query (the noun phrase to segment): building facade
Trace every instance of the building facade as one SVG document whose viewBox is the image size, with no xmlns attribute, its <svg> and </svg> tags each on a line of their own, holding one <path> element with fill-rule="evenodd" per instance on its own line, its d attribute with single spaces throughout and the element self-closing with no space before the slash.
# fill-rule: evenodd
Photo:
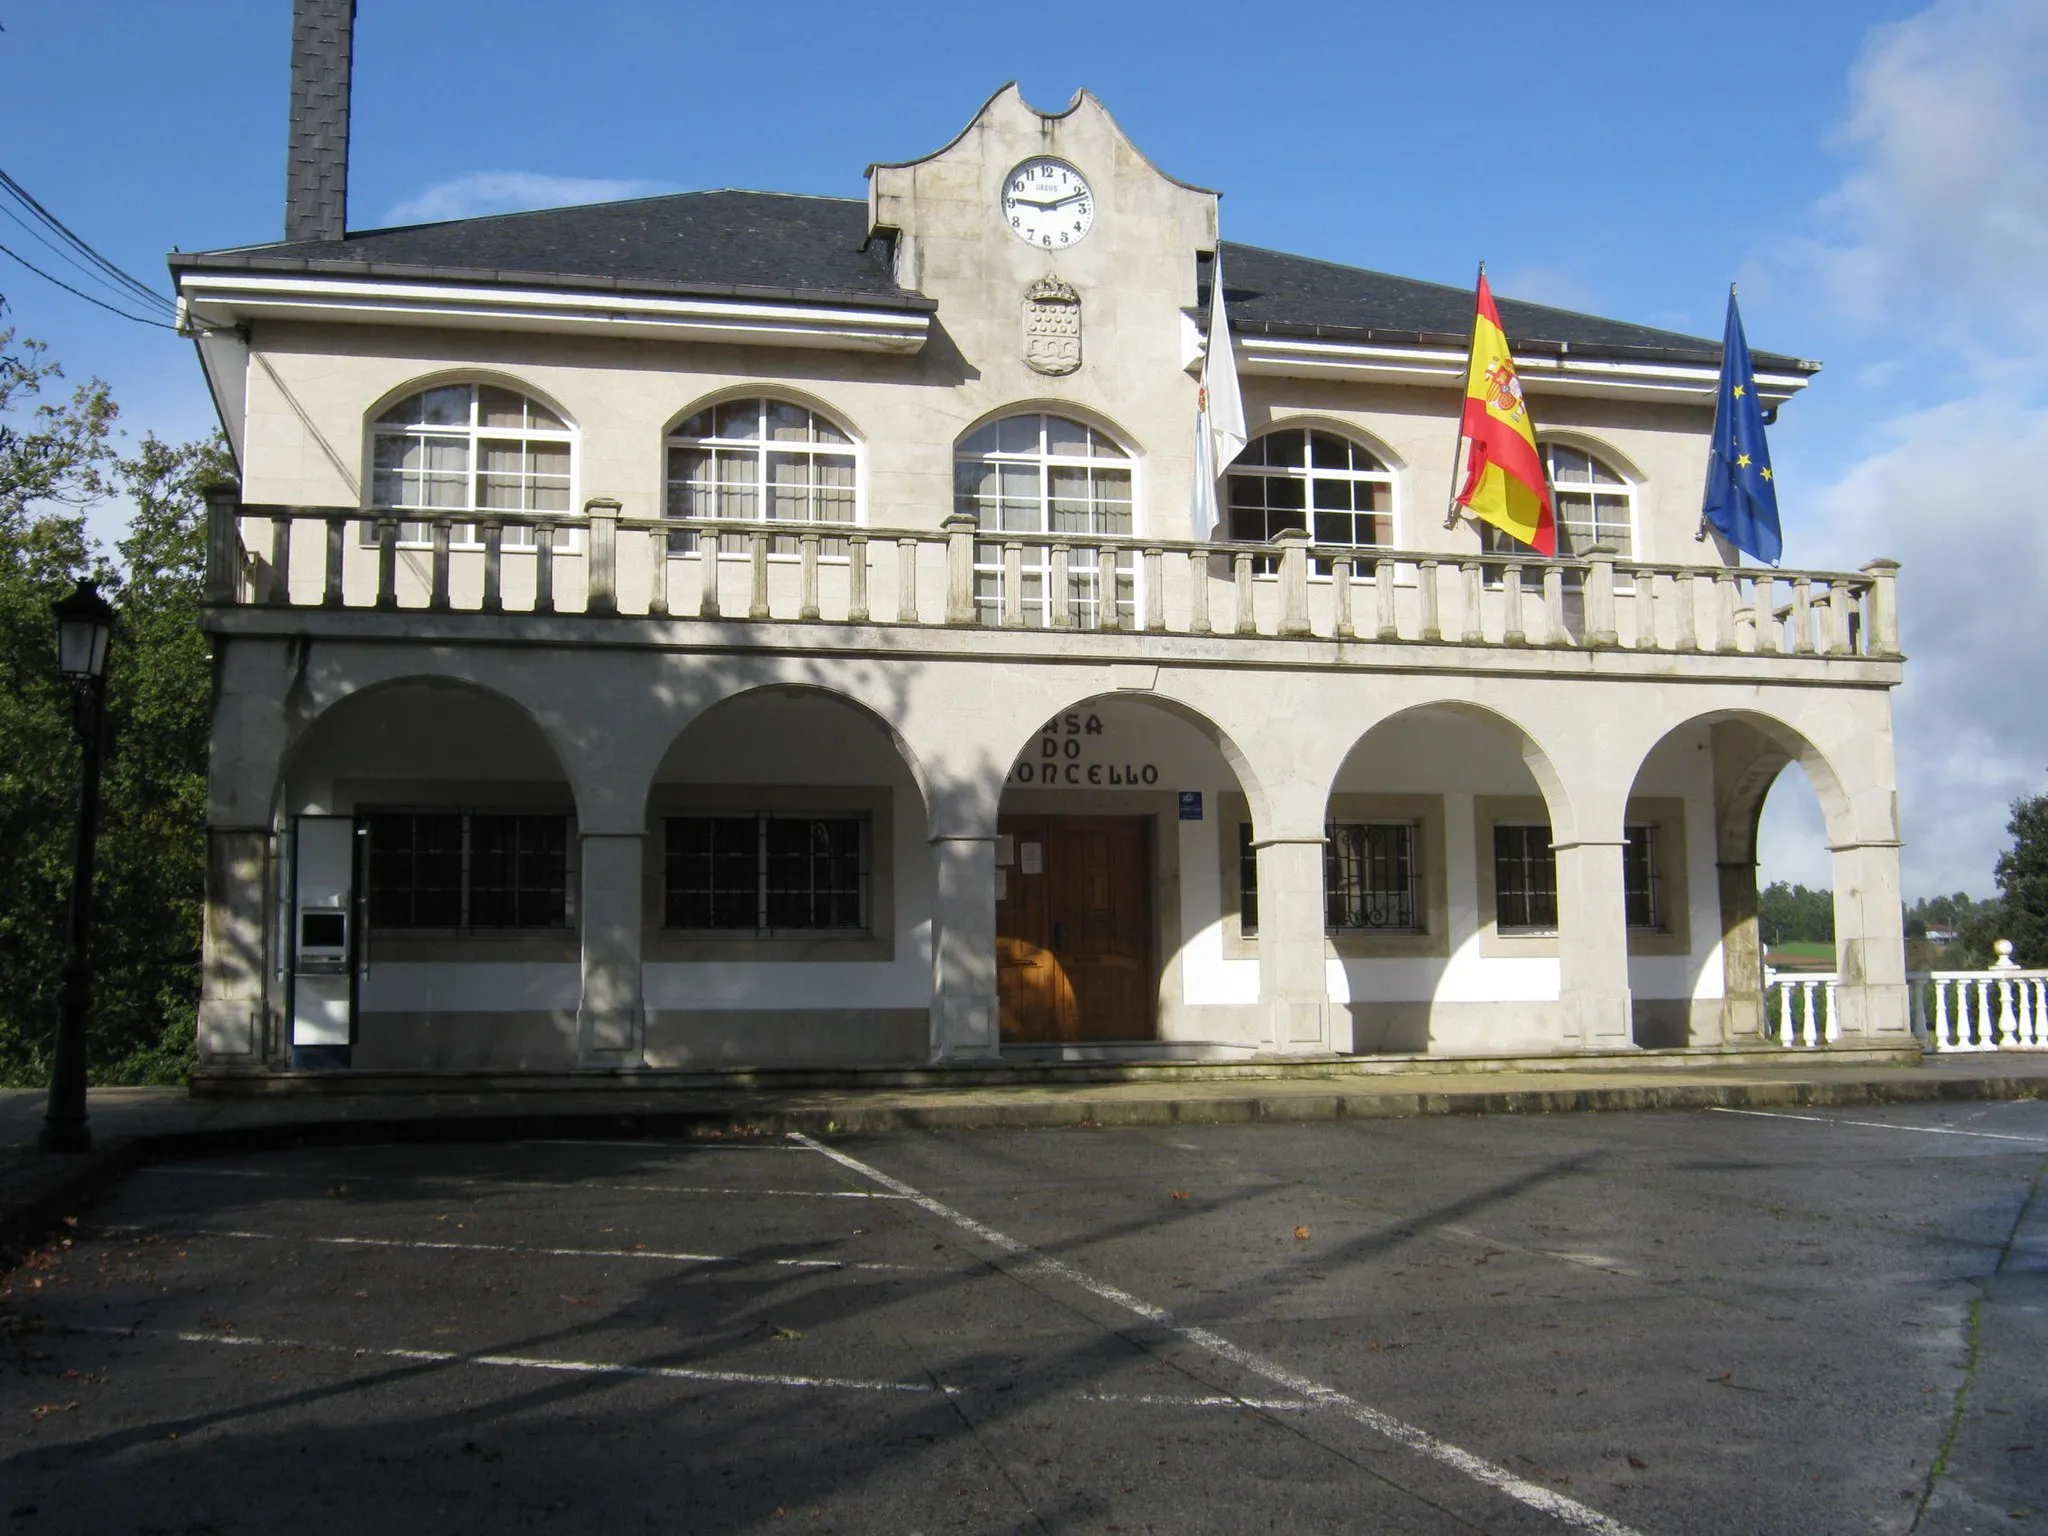
<svg viewBox="0 0 2048 1536">
<path fill-rule="evenodd" d="M 216 700 L 201 1064 L 214 1079 L 302 1070 L 588 1073 L 1120 1056 L 1405 1055 L 1476 1058 L 1764 1045 L 1754 843 L 1764 794 L 1795 758 L 1819 795 L 1835 868 L 1842 1046 L 1908 1048 L 1890 696 L 1900 677 L 1893 566 L 1843 573 L 1760 571 L 1695 538 L 1719 345 L 1615 321 L 1502 302 L 1559 498 L 1560 556 L 1548 561 L 1446 520 L 1471 294 L 1250 247 L 1221 246 L 1252 442 L 1223 478 L 1221 527 L 1194 526 L 1194 430 L 1218 199 L 1153 167 L 1090 95 L 1047 115 L 1006 87 L 941 151 L 869 170 L 866 201 L 721 191 L 355 234 L 344 230 L 347 5 L 308 3 L 296 45 L 293 241 L 172 259 L 181 299 L 242 474 L 209 508 Z M 1759 353 L 1757 387 L 1775 403 L 1804 388 L 1815 366 Z"/>
</svg>

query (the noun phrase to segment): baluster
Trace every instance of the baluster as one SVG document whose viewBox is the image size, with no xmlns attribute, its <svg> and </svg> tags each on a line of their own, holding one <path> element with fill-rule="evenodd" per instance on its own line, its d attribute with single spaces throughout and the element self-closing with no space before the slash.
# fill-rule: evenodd
<svg viewBox="0 0 2048 1536">
<path fill-rule="evenodd" d="M 946 517 L 942 524 L 946 537 L 947 565 L 947 593 L 945 622 L 950 625 L 972 625 L 978 621 L 973 589 L 974 543 L 979 518 L 973 513 L 955 513 Z"/>
<path fill-rule="evenodd" d="M 1281 532 L 1274 541 L 1281 545 L 1280 572 L 1283 605 L 1277 632 L 1284 636 L 1300 637 L 1312 634 L 1308 606 L 1308 553 L 1313 537 L 1305 530 L 1288 529 Z"/>
<path fill-rule="evenodd" d="M 242 503 L 239 488 L 232 484 L 213 484 L 202 492 L 206 510 L 205 535 L 205 561 L 202 592 L 203 598 L 207 603 L 241 604 L 245 553 L 241 531 Z"/>
<path fill-rule="evenodd" d="M 1419 637 L 1422 642 L 1439 642 L 1442 638 L 1439 609 L 1438 560 L 1426 558 L 1418 561 L 1418 585 L 1421 613 L 1421 632 Z"/>
<path fill-rule="evenodd" d="M 1542 572 L 1542 584 L 1546 629 L 1545 644 L 1553 646 L 1565 646 L 1571 643 L 1565 619 L 1563 597 L 1563 569 L 1554 563 L 1545 565 Z"/>
<path fill-rule="evenodd" d="M 1589 648 L 1605 649 L 1619 647 L 1619 637 L 1616 629 L 1613 572 L 1614 552 L 1609 546 L 1594 545 L 1588 552 L 1589 563 L 1584 576 L 1586 643 Z"/>
<path fill-rule="evenodd" d="M 1800 1043 L 1809 1048 L 1817 1046 L 1820 1040 L 1820 1007 L 1821 1001 L 1819 984 L 1809 979 L 1802 982 L 1802 1001 L 1804 1008 L 1804 1019 Z"/>
<path fill-rule="evenodd" d="M 612 615 L 618 613 L 617 586 L 616 532 L 621 503 L 611 497 L 590 498 L 585 502 L 587 548 L 585 613 L 595 615 Z"/>
<path fill-rule="evenodd" d="M 819 584 L 819 572 L 820 534 L 808 531 L 799 536 L 800 552 L 800 607 L 798 617 L 800 621 L 818 621 L 821 616 Z"/>
<path fill-rule="evenodd" d="M 1351 586 L 1353 578 L 1355 557 L 1347 554 L 1337 557 L 1332 564 L 1333 626 L 1335 636 L 1340 639 L 1350 639 L 1355 637 L 1352 613 Z"/>
<path fill-rule="evenodd" d="M 322 606 L 328 608 L 341 608 L 344 604 L 344 562 L 347 518 L 340 515 L 330 515 L 325 519 L 326 532 L 325 565 Z"/>
<path fill-rule="evenodd" d="M 377 521 L 378 551 L 378 586 L 376 604 L 377 609 L 393 609 L 397 608 L 396 587 L 396 548 L 398 524 L 394 518 L 384 517 Z"/>
<path fill-rule="evenodd" d="M 1973 1048 L 1981 1050 L 1989 1049 L 1992 1036 L 1992 1022 L 1989 993 L 1989 982 L 1982 980 L 1971 982 L 1973 997 L 1971 1041 Z"/>
<path fill-rule="evenodd" d="M 706 619 L 718 619 L 722 617 L 719 583 L 719 569 L 723 535 L 718 530 L 707 530 L 697 533 L 696 543 L 699 560 L 699 617 Z"/>
<path fill-rule="evenodd" d="M 847 623 L 864 624 L 870 622 L 869 595 L 869 538 L 867 534 L 857 533 L 848 537 L 848 565 L 849 601 Z"/>
<path fill-rule="evenodd" d="M 918 596 L 918 560 L 919 540 L 906 536 L 897 538 L 898 564 L 898 623 L 913 624 L 920 622 Z"/>
<path fill-rule="evenodd" d="M 1469 645 L 1482 645 L 1485 639 L 1482 619 L 1483 573 L 1482 563 L 1477 558 L 1469 558 L 1461 562 L 1462 580 L 1462 643 Z"/>
<path fill-rule="evenodd" d="M 1782 980 L 1777 984 L 1779 999 L 1779 1043 L 1785 1047 L 1791 1047 L 1794 1043 L 1792 1011 L 1792 998 L 1793 982 Z"/>
<path fill-rule="evenodd" d="M 670 534 L 666 528 L 658 527 L 646 531 L 649 545 L 651 581 L 647 613 L 652 617 L 667 617 L 671 611 L 671 563 Z"/>
<path fill-rule="evenodd" d="M 1784 648 L 1775 608 L 1775 579 L 1769 572 L 1760 572 L 1753 578 L 1752 601 L 1756 617 L 1756 653 L 1761 654 L 1781 654 Z"/>
<path fill-rule="evenodd" d="M 1872 579 L 1869 597 L 1869 618 L 1864 643 L 1867 654 L 1886 657 L 1898 655 L 1899 646 L 1899 628 L 1896 602 L 1898 561 L 1877 558 L 1861 567 Z"/>
<path fill-rule="evenodd" d="M 554 527 L 550 522 L 542 521 L 533 526 L 535 545 L 536 595 L 534 611 L 538 613 L 551 613 L 555 612 L 554 589 Z"/>
<path fill-rule="evenodd" d="M 768 557 L 773 536 L 763 530 L 752 530 L 748 532 L 750 564 L 750 597 L 747 617 L 751 620 L 765 620 L 770 617 L 768 585 Z"/>
<path fill-rule="evenodd" d="M 1786 653 L 1796 655 L 1811 651 L 1811 583 L 1809 578 L 1802 576 L 1793 578 L 1793 605 L 1786 647 Z"/>
<path fill-rule="evenodd" d="M 1923 983 L 1912 982 L 1909 976 L 1909 1026 L 1914 1037 L 1924 1045 L 1928 1042 L 1928 1033 L 1925 1002 L 1926 987 Z"/>
<path fill-rule="evenodd" d="M 482 612 L 497 614 L 503 612 L 502 585 L 502 547 L 503 525 L 498 519 L 490 518 L 481 523 L 484 546 L 484 558 Z"/>
<path fill-rule="evenodd" d="M 289 606 L 291 602 L 290 577 L 291 551 L 294 517 L 288 512 L 273 514 L 271 521 L 271 559 L 272 580 L 266 600 L 272 605 Z"/>
<path fill-rule="evenodd" d="M 1163 632 L 1165 628 L 1165 610 L 1163 586 L 1163 550 L 1157 547 L 1147 547 L 1142 554 L 1142 575 L 1145 591 L 1145 610 L 1144 626 L 1148 632 Z"/>
<path fill-rule="evenodd" d="M 1211 633 L 1209 610 L 1209 551 L 1195 548 L 1187 553 L 1190 582 L 1190 610 L 1189 633 L 1203 635 Z"/>
<path fill-rule="evenodd" d="M 1843 594 L 1840 589 L 1831 583 L 1816 597 L 1817 617 L 1816 654 L 1823 656 L 1840 654 L 1840 638 L 1846 627 L 1841 622 L 1839 605 Z"/>
<path fill-rule="evenodd" d="M 1248 553 L 1239 551 L 1232 556 L 1235 605 L 1235 632 L 1240 635 L 1253 635 L 1257 633 L 1254 600 L 1253 557 Z"/>
<path fill-rule="evenodd" d="M 1002 592 L 1002 622 L 1005 627 L 1016 628 L 1023 626 L 1023 559 L 1024 547 L 1021 542 L 1012 540 L 1003 545 Z"/>
<path fill-rule="evenodd" d="M 431 567 L 430 610 L 445 611 L 450 608 L 450 549 L 452 537 L 452 525 L 449 518 L 442 516 L 433 519 L 431 527 L 432 550 Z"/>
<path fill-rule="evenodd" d="M 1732 655 L 1738 651 L 1736 616 L 1736 587 L 1734 573 L 1724 570 L 1713 574 L 1717 599 L 1716 632 L 1715 652 Z"/>
<path fill-rule="evenodd" d="M 1838 984 L 1832 980 L 1819 984 L 1825 1012 L 1824 1040 L 1831 1046 L 1839 1041 L 1840 1033 L 1837 1011 Z"/>
<path fill-rule="evenodd" d="M 1933 984 L 1935 1015 L 1933 1030 L 1937 1051 L 1952 1049 L 1952 1027 L 1948 1007 L 1948 982 L 1937 979 Z"/>
<path fill-rule="evenodd" d="M 1525 630 L 1523 608 L 1523 563 L 1517 559 L 1505 563 L 1502 569 L 1502 588 L 1506 606 L 1506 619 L 1502 642 L 1509 646 L 1525 646 L 1528 642 Z"/>
<path fill-rule="evenodd" d="M 1055 543 L 1052 547 L 1049 581 L 1051 585 L 1047 595 L 1052 627 L 1061 629 L 1073 627 L 1070 580 L 1070 547 L 1064 543 Z"/>
<path fill-rule="evenodd" d="M 1996 984 L 1999 1003 L 1995 1028 L 1992 1038 L 1993 1048 L 1998 1049 L 2008 1048 L 2018 1040 L 2017 1022 L 2014 1014 L 2011 981 L 2001 978 Z"/>
<path fill-rule="evenodd" d="M 1634 619 L 1633 647 L 1638 650 L 1655 652 L 1662 649 L 1659 632 L 1658 611 L 1660 604 L 1657 573 L 1647 569 L 1637 569 L 1630 573 L 1633 593 L 1632 608 Z"/>
<path fill-rule="evenodd" d="M 1697 650 L 1696 612 L 1695 605 L 1696 601 L 1692 573 L 1682 570 L 1674 570 L 1669 573 L 1673 586 L 1673 601 L 1675 620 L 1674 650 L 1688 654 Z"/>
<path fill-rule="evenodd" d="M 1381 557 L 1374 560 L 1374 576 L 1376 619 L 1376 638 L 1383 642 L 1399 641 L 1397 598 L 1397 562 L 1391 558 Z"/>
<path fill-rule="evenodd" d="M 1119 631 L 1124 628 L 1118 602 L 1117 577 L 1117 549 L 1110 545 L 1103 545 L 1097 549 L 1097 598 L 1098 628 L 1105 631 Z"/>
</svg>

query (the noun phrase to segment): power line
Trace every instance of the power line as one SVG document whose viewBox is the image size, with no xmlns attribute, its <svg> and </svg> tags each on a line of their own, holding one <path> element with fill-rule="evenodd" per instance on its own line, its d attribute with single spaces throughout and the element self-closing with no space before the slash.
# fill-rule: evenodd
<svg viewBox="0 0 2048 1536">
<path fill-rule="evenodd" d="M 129 320 L 158 328 L 175 331 L 178 327 L 163 321 L 128 313 L 47 273 L 4 245 L 0 245 L 0 253 L 8 256 L 33 273 L 80 298 Z"/>
<path fill-rule="evenodd" d="M 68 249 L 49 238 L 5 201 L 0 201 L 0 213 L 19 225 L 29 236 L 87 280 L 99 285 L 124 301 L 132 302 L 133 296 L 130 290 L 109 280 L 95 267 L 81 260 Z"/>
<path fill-rule="evenodd" d="M 124 271 L 66 226 L 5 171 L 0 169 L 0 186 L 95 268 L 95 280 L 111 279 L 126 300 L 139 300 L 166 314 L 175 314 L 175 305 L 161 293 Z M 41 271 L 15 254 L 16 261 L 81 297 L 91 298 Z"/>
</svg>

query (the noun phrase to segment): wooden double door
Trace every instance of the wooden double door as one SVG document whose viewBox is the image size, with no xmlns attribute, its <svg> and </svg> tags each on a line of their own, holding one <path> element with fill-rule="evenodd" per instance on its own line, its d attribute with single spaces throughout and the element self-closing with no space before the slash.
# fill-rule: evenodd
<svg viewBox="0 0 2048 1536">
<path fill-rule="evenodd" d="M 999 821 L 999 880 L 997 930 L 1001 1030 L 1004 1040 L 1023 1042 L 1126 1041 L 1155 1038 L 1152 914 L 1151 818 L 1140 816 L 1026 816 L 1003 816 Z"/>
</svg>

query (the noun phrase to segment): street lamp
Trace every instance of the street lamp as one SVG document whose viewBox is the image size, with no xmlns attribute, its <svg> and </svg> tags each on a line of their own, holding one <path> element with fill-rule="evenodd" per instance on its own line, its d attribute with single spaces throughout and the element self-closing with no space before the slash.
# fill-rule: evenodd
<svg viewBox="0 0 2048 1536">
<path fill-rule="evenodd" d="M 57 995 L 58 1015 L 48 1106 L 39 1145 L 45 1153 L 80 1153 L 92 1148 L 86 1108 L 86 1029 L 91 999 L 89 949 L 92 893 L 104 724 L 105 663 L 115 620 L 114 610 L 98 593 L 94 581 L 81 579 L 74 591 L 51 606 L 57 624 L 58 669 L 72 686 L 75 723 L 83 749 L 72 890 L 67 923 L 67 946 Z"/>
</svg>

